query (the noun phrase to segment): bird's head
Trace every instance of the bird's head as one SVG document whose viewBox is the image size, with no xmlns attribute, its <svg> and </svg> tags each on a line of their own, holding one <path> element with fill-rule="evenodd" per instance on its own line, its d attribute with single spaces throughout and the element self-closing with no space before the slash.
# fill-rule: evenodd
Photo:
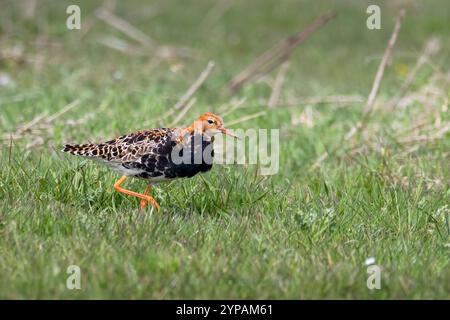
<svg viewBox="0 0 450 320">
<path fill-rule="evenodd" d="M 211 136 L 220 133 L 231 136 L 237 139 L 237 137 L 224 127 L 223 119 L 219 116 L 209 112 L 208 112 L 201 115 L 194 123 L 194 127 L 196 131 L 200 131 L 207 134 Z"/>
</svg>

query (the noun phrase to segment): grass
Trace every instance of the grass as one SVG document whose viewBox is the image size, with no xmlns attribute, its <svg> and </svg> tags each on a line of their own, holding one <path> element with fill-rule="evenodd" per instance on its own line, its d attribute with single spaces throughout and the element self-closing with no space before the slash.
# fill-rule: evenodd
<svg viewBox="0 0 450 320">
<path fill-rule="evenodd" d="M 367 96 L 378 64 L 393 27 L 397 2 L 382 2 L 382 31 L 368 31 L 365 25 L 367 3 L 352 1 L 285 1 L 281 3 L 256 1 L 236 2 L 216 20 L 210 1 L 158 1 L 139 6 L 140 2 L 120 3 L 114 12 L 162 43 L 191 48 L 191 58 L 161 62 L 151 54 L 129 55 L 106 48 L 98 40 L 111 35 L 133 42 L 108 25 L 93 18 L 93 12 L 102 2 L 80 2 L 83 29 L 88 20 L 96 22 L 86 34 L 65 29 L 65 1 L 41 3 L 33 20 L 23 20 L 21 6 L 14 1 L 1 12 L 1 71 L 14 82 L 0 87 L 0 134 L 9 132 L 44 112 L 53 113 L 78 98 L 81 105 L 56 120 L 37 146 L 26 148 L 32 137 L 3 142 L 0 158 L 0 297 L 9 299 L 156 298 L 289 298 L 293 299 L 336 298 L 343 299 L 450 298 L 450 172 L 449 161 L 450 139 L 448 132 L 438 139 L 415 143 L 413 151 L 399 142 L 399 133 L 425 120 L 435 126 L 449 121 L 447 83 L 431 80 L 434 74 L 448 73 L 450 35 L 445 1 L 419 2 L 408 11 L 392 60 L 383 80 L 377 106 L 364 135 L 355 142 L 377 141 L 382 147 L 351 155 L 343 137 L 360 118 L 363 106 L 359 102 L 342 108 L 333 104 L 270 109 L 266 115 L 241 124 L 243 128 L 280 128 L 280 171 L 274 176 L 257 176 L 255 166 L 216 166 L 205 175 L 156 187 L 154 193 L 162 208 L 160 213 L 139 214 L 137 201 L 118 194 L 111 188 L 118 175 L 92 162 L 60 154 L 60 145 L 65 142 L 102 141 L 133 130 L 162 125 L 155 119 L 177 101 L 211 58 L 216 62 L 216 69 L 196 96 L 197 102 L 183 122 L 188 123 L 203 111 L 215 111 L 230 99 L 226 92 L 227 81 L 264 50 L 283 37 L 297 32 L 322 12 L 336 10 L 339 16 L 301 45 L 292 58 L 283 93 L 285 97 L 355 94 Z M 410 91 L 421 92 L 425 86 L 433 86 L 424 100 L 390 111 L 382 107 L 396 92 L 419 55 L 424 42 L 433 35 L 441 38 L 442 48 L 418 74 Z M 248 85 L 238 96 L 247 98 L 244 106 L 224 118 L 226 122 L 264 109 L 271 88 L 265 82 Z M 366 285 L 367 275 L 364 260 L 373 256 L 382 271 L 381 290 L 369 290 Z M 81 267 L 81 290 L 66 289 L 67 267 L 73 263 Z M 309 108 L 314 126 L 290 124 Z M 325 150 L 337 150 L 314 169 L 313 164 Z M 144 189 L 143 181 L 128 182 L 132 190 Z M 4 54 L 22 48 L 19 59 Z M 82 120 L 79 124 L 69 125 L 67 119 Z"/>
</svg>

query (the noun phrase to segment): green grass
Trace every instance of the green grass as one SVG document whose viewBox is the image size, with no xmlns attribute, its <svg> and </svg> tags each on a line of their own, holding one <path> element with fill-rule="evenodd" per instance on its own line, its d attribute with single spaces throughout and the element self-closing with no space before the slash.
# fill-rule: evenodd
<svg viewBox="0 0 450 320">
<path fill-rule="evenodd" d="M 139 6 L 140 2 L 119 3 L 115 12 L 160 43 L 189 48 L 191 57 L 168 62 L 158 60 L 151 52 L 143 56 L 129 55 L 106 48 L 97 40 L 113 35 L 132 43 L 130 39 L 92 16 L 101 2 L 81 2 L 82 31 L 89 19 L 96 21 L 85 35 L 65 29 L 67 1 L 41 2 L 34 20 L 24 21 L 21 7 L 15 0 L 0 13 L 0 70 L 15 83 L 0 87 L 0 135 L 9 132 L 44 112 L 51 114 L 78 98 L 81 105 L 56 120 L 50 131 L 42 131 L 43 144 L 26 149 L 33 136 L 2 143 L 0 161 L 0 298 L 127 298 L 291 298 L 296 299 L 329 298 L 349 299 L 450 298 L 450 136 L 448 132 L 438 139 L 406 146 L 399 143 L 399 133 L 423 120 L 435 126 L 450 121 L 448 110 L 449 84 L 432 76 L 449 73 L 449 14 L 447 1 L 422 1 L 408 10 L 392 60 L 384 76 L 377 105 L 363 137 L 384 147 L 353 155 L 343 137 L 361 117 L 363 105 L 358 103 L 343 107 L 332 104 L 312 106 L 313 126 L 291 124 L 307 107 L 280 107 L 268 110 L 266 115 L 241 124 L 243 128 L 280 128 L 280 171 L 275 176 L 257 176 L 257 166 L 214 166 L 212 172 L 190 179 L 157 186 L 153 191 L 163 209 L 158 213 L 139 214 L 137 200 L 117 194 L 111 187 L 119 175 L 95 163 L 63 154 L 58 150 L 64 142 L 102 141 L 135 130 L 167 124 L 155 120 L 173 105 L 212 58 L 217 68 L 196 95 L 197 102 L 183 122 L 189 123 L 201 112 L 217 110 L 231 99 L 225 89 L 230 78 L 282 37 L 296 33 L 322 12 L 336 10 L 339 16 L 301 45 L 292 57 L 283 92 L 285 97 L 357 94 L 367 97 L 380 59 L 390 35 L 398 8 L 395 1 L 382 2 L 382 31 L 368 31 L 365 26 L 367 4 L 359 1 L 273 1 L 236 1 L 217 21 L 211 11 L 211 1 L 156 1 Z M 442 49 L 419 72 L 410 90 L 417 93 L 427 85 L 433 86 L 426 99 L 392 111 L 383 109 L 384 103 L 397 92 L 405 77 L 402 68 L 412 69 L 425 41 L 433 35 L 441 38 Z M 225 123 L 265 109 L 270 89 L 264 82 L 248 85 L 238 96 L 247 98 L 243 107 L 225 117 Z M 368 290 L 365 259 L 374 256 L 381 270 L 381 290 Z M 73 264 L 81 266 L 81 290 L 66 289 L 67 267 Z M 21 46 L 23 62 L 3 54 Z M 145 183 L 137 180 L 126 183 L 132 190 L 143 190 Z M 336 150 L 316 168 L 312 165 L 326 151 Z M 172 72 L 173 64 L 182 64 L 182 71 Z M 75 125 L 67 125 L 66 120 L 85 120 Z M 121 80 L 113 80 L 118 70 L 123 76 Z"/>
</svg>

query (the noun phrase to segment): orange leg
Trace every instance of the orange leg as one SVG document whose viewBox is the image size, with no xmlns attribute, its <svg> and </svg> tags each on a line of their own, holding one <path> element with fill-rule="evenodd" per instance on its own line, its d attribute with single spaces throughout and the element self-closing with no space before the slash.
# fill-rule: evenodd
<svg viewBox="0 0 450 320">
<path fill-rule="evenodd" d="M 149 202 L 146 200 L 141 199 L 140 202 L 140 206 L 141 210 L 143 210 L 147 204 Z M 145 190 L 143 194 L 146 195 L 148 195 L 150 191 L 150 185 L 148 185 Z"/>
<path fill-rule="evenodd" d="M 149 201 L 145 200 L 141 200 L 140 203 L 141 210 L 143 210 Z M 151 186 L 149 185 L 145 188 L 144 195 L 148 195 L 151 189 Z M 155 199 L 152 196 L 153 201 L 151 201 L 152 205 L 155 206 L 159 211 L 159 206 Z"/>
<path fill-rule="evenodd" d="M 147 204 L 149 202 L 159 210 L 159 206 L 155 199 L 153 197 L 149 196 L 147 191 L 146 189 L 146 194 L 142 194 L 135 192 L 122 188 L 121 189 L 121 184 L 125 181 L 127 177 L 126 176 L 122 176 L 114 185 L 115 190 L 121 193 L 139 198 L 140 200 L 141 198 L 141 209 L 146 206 L 142 206 L 142 202 L 146 202 L 144 203 Z M 150 191 L 150 189 L 147 190 Z"/>
</svg>

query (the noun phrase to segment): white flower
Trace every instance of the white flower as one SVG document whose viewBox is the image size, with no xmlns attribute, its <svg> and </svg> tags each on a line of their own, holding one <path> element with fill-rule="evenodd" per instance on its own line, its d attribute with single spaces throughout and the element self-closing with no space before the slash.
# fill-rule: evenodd
<svg viewBox="0 0 450 320">
<path fill-rule="evenodd" d="M 365 265 L 367 266 L 375 264 L 375 257 L 370 257 L 365 260 Z"/>
</svg>

